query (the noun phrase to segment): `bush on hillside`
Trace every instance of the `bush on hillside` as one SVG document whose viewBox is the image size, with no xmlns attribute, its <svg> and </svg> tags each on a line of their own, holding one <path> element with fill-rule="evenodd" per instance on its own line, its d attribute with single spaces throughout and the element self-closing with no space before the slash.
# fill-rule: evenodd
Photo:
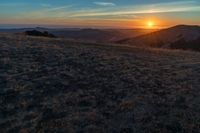
<svg viewBox="0 0 200 133">
<path fill-rule="evenodd" d="M 39 36 L 46 37 L 55 38 L 56 36 L 46 31 L 42 32 L 35 30 L 31 30 L 33 31 L 25 31 L 26 36 L 27 35 L 34 36 Z"/>
</svg>

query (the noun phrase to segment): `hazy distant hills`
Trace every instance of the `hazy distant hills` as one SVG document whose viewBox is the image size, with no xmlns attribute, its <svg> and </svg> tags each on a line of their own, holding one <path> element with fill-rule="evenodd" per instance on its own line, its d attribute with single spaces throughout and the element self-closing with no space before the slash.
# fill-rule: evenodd
<svg viewBox="0 0 200 133">
<path fill-rule="evenodd" d="M 77 30 L 71 29 L 73 30 L 60 30 L 50 31 L 57 36 L 61 36 L 65 38 L 70 38 L 78 40 L 85 40 L 97 42 L 112 42 L 128 37 L 134 37 L 151 32 L 151 30 L 137 29 L 75 29 Z"/>
<path fill-rule="evenodd" d="M 118 43 L 127 44 L 137 46 L 147 47 L 147 46 L 164 48 L 189 49 L 196 50 L 200 50 L 200 26 L 194 26 L 182 25 L 178 25 L 173 27 L 157 31 L 144 35 L 139 36 L 137 37 L 129 38 L 118 41 Z"/>
<path fill-rule="evenodd" d="M 51 35 L 53 35 L 59 38 L 63 38 L 72 40 L 90 42 L 105 43 L 109 42 L 114 43 L 119 43 L 124 45 L 144 47 L 168 48 L 173 49 L 187 49 L 191 50 L 200 51 L 200 26 L 178 25 L 173 27 L 165 29 L 160 30 L 142 29 L 95 29 L 67 28 L 63 28 L 55 29 L 39 27 L 33 28 L 10 29 L 0 29 L 0 32 L 15 33 L 25 33 L 28 31 L 38 31 L 43 33 L 47 33 L 47 32 Z"/>
<path fill-rule="evenodd" d="M 42 32 L 46 31 L 58 37 L 83 41 L 102 42 L 113 42 L 121 40 L 126 38 L 130 38 L 142 35 L 155 31 L 156 30 L 142 29 L 89 29 L 71 28 L 66 28 L 54 29 L 50 29 L 41 27 L 38 27 L 34 28 L 30 28 L 12 29 L 0 29 L 0 32 L 15 33 L 20 33 L 28 31 L 35 30 Z"/>
</svg>

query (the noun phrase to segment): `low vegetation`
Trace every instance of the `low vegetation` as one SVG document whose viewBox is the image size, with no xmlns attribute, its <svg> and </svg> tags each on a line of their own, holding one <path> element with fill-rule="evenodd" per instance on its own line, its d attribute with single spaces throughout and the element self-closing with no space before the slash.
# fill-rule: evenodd
<svg viewBox="0 0 200 133">
<path fill-rule="evenodd" d="M 59 39 L 53 39 L 38 37 L 31 37 L 19 35 L 11 35 L 1 34 L 0 39 L 0 130 L 2 132 L 21 132 L 25 133 L 38 132 L 85 133 L 182 133 L 196 133 L 200 132 L 200 83 L 200 53 L 190 52 L 164 50 L 110 46 L 75 42 Z"/>
<path fill-rule="evenodd" d="M 30 30 L 32 31 L 25 31 L 25 35 L 33 36 L 37 36 L 46 37 L 55 38 L 56 36 L 46 31 L 43 32 L 35 30 Z"/>
</svg>

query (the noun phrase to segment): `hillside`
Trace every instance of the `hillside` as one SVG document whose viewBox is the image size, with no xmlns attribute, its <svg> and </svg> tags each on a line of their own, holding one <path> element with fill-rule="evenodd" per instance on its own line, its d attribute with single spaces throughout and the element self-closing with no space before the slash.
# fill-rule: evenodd
<svg viewBox="0 0 200 133">
<path fill-rule="evenodd" d="M 180 25 L 176 26 L 158 31 L 144 35 L 132 38 L 123 39 L 117 42 L 119 43 L 133 45 L 135 46 L 150 47 L 148 46 L 153 47 L 170 48 L 183 49 L 200 50 L 200 46 L 199 42 L 200 38 L 200 26 L 193 26 L 183 25 Z"/>
<path fill-rule="evenodd" d="M 149 33 L 154 31 L 156 30 L 140 29 L 90 29 L 72 28 L 57 28 L 59 29 L 53 28 L 47 28 L 37 27 L 35 28 L 30 28 L 12 29 L 0 29 L 0 32 L 3 33 L 23 33 L 23 32 L 36 30 L 41 32 L 45 32 L 46 31 L 58 37 L 61 37 L 67 39 L 71 39 L 81 41 L 100 42 L 113 42 L 129 37 L 134 37 Z"/>
<path fill-rule="evenodd" d="M 200 61 L 200 53 L 192 52 L 176 51 L 130 47 L 102 45 L 93 43 L 81 43 L 55 38 L 56 39 L 7 34 L 0 34 L 0 109 L 0 130 L 2 133 L 7 132 L 37 132 L 84 133 L 164 133 L 178 133 L 183 132 L 192 133 L 196 133 L 200 132 L 199 126 L 200 116 L 200 83 Z"/>
</svg>

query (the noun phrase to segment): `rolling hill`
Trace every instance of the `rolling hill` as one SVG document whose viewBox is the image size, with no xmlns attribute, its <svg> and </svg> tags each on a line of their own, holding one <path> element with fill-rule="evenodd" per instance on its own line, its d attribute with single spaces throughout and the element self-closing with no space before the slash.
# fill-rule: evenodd
<svg viewBox="0 0 200 133">
<path fill-rule="evenodd" d="M 138 37 L 123 39 L 119 41 L 116 42 L 119 43 L 137 46 L 148 47 L 170 48 L 183 49 L 200 50 L 200 26 L 194 26 L 182 25 L 178 25 L 176 26 L 158 31 L 153 32 L 145 35 L 138 36 Z"/>
<path fill-rule="evenodd" d="M 46 132 L 53 133 L 57 132 L 62 133 L 145 133 L 173 133 L 190 132 L 197 133 L 200 131 L 199 127 L 200 113 L 200 83 L 200 69 L 199 65 L 200 53 L 188 51 L 168 50 L 119 46 L 111 46 L 105 43 L 104 45 L 95 43 L 77 42 L 64 39 L 26 36 L 17 34 L 0 34 L 0 131 L 3 133 L 11 133 L 16 132 L 25 133 Z"/>
<path fill-rule="evenodd" d="M 134 37 L 145 34 L 155 31 L 156 30 L 140 29 L 90 29 L 72 28 L 58 28 L 60 29 L 53 28 L 49 28 L 38 27 L 34 28 L 30 28 L 12 29 L 0 29 L 0 32 L 5 33 L 23 33 L 23 32 L 36 30 L 37 31 L 44 32 L 46 31 L 58 37 L 68 39 L 76 40 L 81 41 L 100 42 L 113 42 L 129 37 Z"/>
</svg>

